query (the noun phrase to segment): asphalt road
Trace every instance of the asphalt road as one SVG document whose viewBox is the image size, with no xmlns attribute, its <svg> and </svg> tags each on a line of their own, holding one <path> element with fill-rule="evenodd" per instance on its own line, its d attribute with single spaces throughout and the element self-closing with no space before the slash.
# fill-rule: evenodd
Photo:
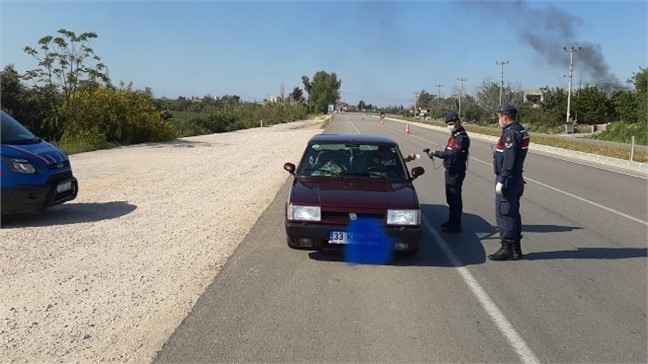
<svg viewBox="0 0 648 364">
<path fill-rule="evenodd" d="M 526 189 L 521 203 L 524 261 L 492 262 L 485 257 L 499 248 L 495 224 L 491 145 L 473 139 L 470 154 L 469 168 L 464 185 L 464 231 L 460 234 L 441 234 L 438 224 L 447 218 L 442 169 L 426 158 L 410 162 L 408 167 L 423 166 L 427 173 L 414 181 L 423 207 L 424 241 L 416 259 L 400 258 L 390 264 L 378 266 L 348 266 L 338 255 L 292 250 L 286 246 L 283 224 L 283 205 L 288 192 L 288 181 L 188 316 L 157 355 L 156 362 L 546 362 L 647 362 L 647 290 L 648 188 L 647 179 L 530 153 L 525 164 Z M 411 134 L 405 134 L 403 124 L 389 121 L 383 126 L 376 119 L 355 114 L 339 114 L 326 132 L 381 134 L 395 138 L 404 154 L 444 145 L 449 135 L 411 125 Z"/>
</svg>

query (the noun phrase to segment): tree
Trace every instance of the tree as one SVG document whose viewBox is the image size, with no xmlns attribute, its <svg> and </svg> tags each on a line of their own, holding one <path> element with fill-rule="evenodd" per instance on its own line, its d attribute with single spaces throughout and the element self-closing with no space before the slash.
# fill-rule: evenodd
<svg viewBox="0 0 648 364">
<path fill-rule="evenodd" d="M 634 82 L 636 94 L 636 98 L 637 112 L 636 122 L 644 123 L 644 124 L 648 122 L 648 68 L 640 68 L 640 72 L 634 74 L 632 79 Z"/>
<path fill-rule="evenodd" d="M 340 99 L 340 94 L 341 80 L 338 80 L 337 76 L 334 72 L 330 74 L 324 71 L 318 71 L 314 76 L 312 81 L 306 76 L 302 76 L 302 80 L 305 89 L 308 94 L 308 104 L 311 111 L 326 113 L 328 110 L 328 104 L 335 104 L 336 100 Z"/>
<path fill-rule="evenodd" d="M 418 98 L 417 103 L 416 103 L 418 107 L 431 108 L 433 105 L 434 101 L 436 98 L 436 96 L 430 94 L 424 90 L 422 90 L 419 94 Z"/>
<path fill-rule="evenodd" d="M 37 90 L 27 87 L 22 82 L 22 76 L 15 69 L 13 65 L 7 65 L 0 73 L 0 104 L 3 110 L 8 112 L 33 132 L 46 140 L 51 140 L 52 130 L 48 129 L 44 122 L 48 117 L 50 110 L 47 100 L 42 93 Z"/>
<path fill-rule="evenodd" d="M 96 32 L 86 32 L 79 35 L 65 29 L 58 29 L 59 36 L 55 37 L 47 35 L 38 41 L 39 50 L 29 46 L 24 47 L 24 52 L 32 56 L 38 60 L 38 68 L 26 72 L 25 79 L 34 81 L 37 87 L 41 88 L 47 96 L 54 113 L 55 119 L 59 118 L 61 107 L 70 108 L 72 101 L 82 83 L 87 90 L 88 85 L 110 84 L 105 65 L 101 63 L 99 58 L 89 46 L 91 40 L 97 38 Z M 59 100 L 59 93 L 62 93 L 63 99 Z"/>
<path fill-rule="evenodd" d="M 6 66 L 0 74 L 0 83 L 1 81 L 0 90 L 1 90 L 0 97 L 2 109 L 12 114 L 20 108 L 21 99 L 24 95 L 24 88 L 21 82 L 19 73 L 15 69 L 12 64 Z"/>
<path fill-rule="evenodd" d="M 477 94 L 476 98 L 479 105 L 484 108 L 493 112 L 500 106 L 500 84 L 493 82 L 487 77 L 483 80 L 481 85 L 477 89 Z M 514 87 L 509 82 L 502 90 L 502 104 L 512 104 L 518 106 L 522 105 L 523 97 L 523 91 L 518 87 Z"/>
<path fill-rule="evenodd" d="M 579 90 L 573 95 L 572 100 L 574 103 L 574 115 L 576 115 L 578 122 L 582 124 L 590 124 L 601 123 L 611 121 L 612 109 L 605 92 L 595 87 L 586 87 L 586 88 Z"/>
<path fill-rule="evenodd" d="M 293 101 L 298 102 L 303 102 L 304 100 L 303 92 L 299 87 L 295 87 L 292 92 L 290 96 Z"/>
<path fill-rule="evenodd" d="M 361 100 L 358 105 L 358 110 L 363 111 L 367 108 L 367 107 L 364 101 L 362 100 Z"/>
<path fill-rule="evenodd" d="M 621 90 L 615 92 L 612 96 L 610 100 L 611 104 L 613 105 L 615 116 L 619 120 L 631 123 L 637 121 L 637 113 L 639 108 L 636 103 L 637 99 L 634 92 L 627 90 Z"/>
</svg>

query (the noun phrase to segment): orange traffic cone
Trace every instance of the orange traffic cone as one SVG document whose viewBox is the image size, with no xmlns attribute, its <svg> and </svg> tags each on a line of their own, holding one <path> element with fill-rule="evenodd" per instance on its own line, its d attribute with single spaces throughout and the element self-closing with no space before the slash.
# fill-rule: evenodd
<svg viewBox="0 0 648 364">
<path fill-rule="evenodd" d="M 406 134 L 410 134 L 410 129 L 409 122 L 406 126 L 405 131 Z"/>
</svg>

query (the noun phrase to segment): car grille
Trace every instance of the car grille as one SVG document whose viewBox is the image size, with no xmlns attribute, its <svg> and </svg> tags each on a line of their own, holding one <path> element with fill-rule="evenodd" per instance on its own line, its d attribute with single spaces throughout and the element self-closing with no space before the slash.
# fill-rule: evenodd
<svg viewBox="0 0 648 364">
<path fill-rule="evenodd" d="M 57 169 L 69 167 L 70 163 L 69 160 L 64 160 L 66 161 L 51 163 L 47 165 L 48 169 Z"/>
<path fill-rule="evenodd" d="M 53 175 L 48 178 L 47 182 L 51 187 L 51 193 L 50 197 L 49 206 L 57 205 L 75 198 L 78 192 L 78 186 L 77 182 L 73 180 L 73 175 L 71 171 L 66 172 Z M 60 182 L 72 180 L 72 188 L 66 191 L 58 193 L 56 191 L 56 187 Z"/>
<path fill-rule="evenodd" d="M 71 171 L 68 171 L 50 176 L 47 181 L 48 184 L 56 184 L 61 181 L 73 179 L 73 175 Z"/>
<path fill-rule="evenodd" d="M 349 212 L 336 212 L 322 211 L 322 223 L 335 224 L 348 224 L 351 220 Z M 384 221 L 385 219 L 385 214 L 380 214 L 358 213 L 357 216 L 358 219 L 368 219 L 366 218 L 377 219 Z"/>
</svg>

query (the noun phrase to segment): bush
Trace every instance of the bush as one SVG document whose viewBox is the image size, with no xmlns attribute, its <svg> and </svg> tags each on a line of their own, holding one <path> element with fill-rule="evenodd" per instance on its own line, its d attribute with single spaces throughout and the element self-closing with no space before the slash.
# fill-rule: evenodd
<svg viewBox="0 0 648 364">
<path fill-rule="evenodd" d="M 78 93 L 70 107 L 63 110 L 63 122 L 65 129 L 63 138 L 69 143 L 80 143 L 89 145 L 93 143 L 100 145 L 104 142 L 113 145 L 126 145 L 154 141 L 161 141 L 173 139 L 176 135 L 168 122 L 163 119 L 163 112 L 157 106 L 154 100 L 147 94 L 131 90 L 130 88 L 116 89 L 101 87 L 93 90 Z"/>
<path fill-rule="evenodd" d="M 249 103 L 247 104 L 228 104 L 224 106 L 211 108 L 210 112 L 186 112 L 172 111 L 173 116 L 171 124 L 177 136 L 181 137 L 225 132 L 256 127 L 260 126 L 262 120 L 264 126 L 304 119 L 308 117 L 307 106 L 301 103 L 295 104 L 271 104 L 261 105 Z"/>
<path fill-rule="evenodd" d="M 648 145 L 648 125 L 644 123 L 615 122 L 608 125 L 607 130 L 592 137 L 595 139 L 618 142 L 625 143 L 631 143 L 632 137 L 633 135 L 635 138 L 635 144 Z"/>
<path fill-rule="evenodd" d="M 118 146 L 114 144 L 107 142 L 104 134 L 98 132 L 86 131 L 85 132 L 70 134 L 64 134 L 60 141 L 54 144 L 68 155 L 71 154 L 86 152 L 103 149 L 108 149 Z"/>
</svg>

